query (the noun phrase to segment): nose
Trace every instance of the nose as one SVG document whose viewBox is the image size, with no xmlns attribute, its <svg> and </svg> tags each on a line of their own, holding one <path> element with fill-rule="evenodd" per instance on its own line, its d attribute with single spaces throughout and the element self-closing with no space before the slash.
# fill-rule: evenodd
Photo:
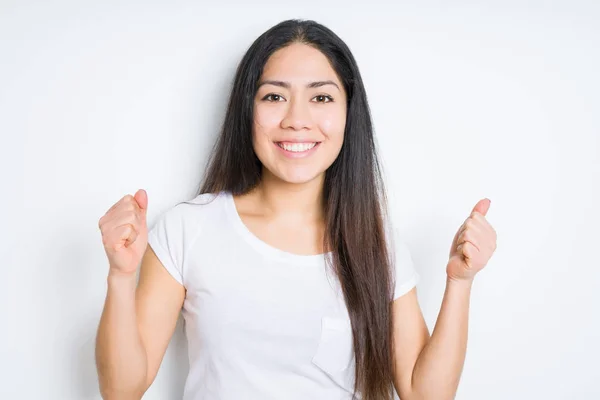
<svg viewBox="0 0 600 400">
<path fill-rule="evenodd" d="M 312 123 L 311 118 L 309 107 L 305 102 L 297 100 L 293 100 L 288 103 L 289 106 L 281 122 L 281 127 L 284 129 L 291 128 L 295 130 L 299 130 L 306 129 L 310 128 Z"/>
</svg>

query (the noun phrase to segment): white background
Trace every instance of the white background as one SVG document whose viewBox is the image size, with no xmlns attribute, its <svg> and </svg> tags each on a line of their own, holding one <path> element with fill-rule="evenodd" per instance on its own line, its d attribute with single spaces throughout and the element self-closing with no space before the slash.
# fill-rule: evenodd
<svg viewBox="0 0 600 400">
<path fill-rule="evenodd" d="M 498 250 L 476 279 L 472 296 L 467 356 L 457 400 L 600 399 L 600 263 L 597 256 L 600 249 L 600 3 L 594 1 L 516 2 L 469 1 L 429 3 L 417 0 L 396 5 L 317 2 L 215 2 L 66 2 L 0 1 L 0 170 L 2 186 L 0 256 L 0 399 L 99 399 L 94 356 L 95 334 L 106 292 L 107 263 L 97 223 L 105 211 L 123 196 L 144 187 L 149 194 L 149 224 L 170 205 L 193 196 L 200 182 L 206 158 L 220 128 L 235 68 L 250 43 L 267 28 L 287 18 L 313 18 L 334 30 L 351 48 L 360 66 L 370 102 L 393 207 L 422 278 L 417 291 L 429 328 L 433 329 L 444 291 L 446 263 L 452 236 L 480 198 L 492 199 L 488 219 L 498 232 Z M 180 321 L 157 378 L 144 399 L 180 399 L 187 368 L 186 347 Z"/>
</svg>

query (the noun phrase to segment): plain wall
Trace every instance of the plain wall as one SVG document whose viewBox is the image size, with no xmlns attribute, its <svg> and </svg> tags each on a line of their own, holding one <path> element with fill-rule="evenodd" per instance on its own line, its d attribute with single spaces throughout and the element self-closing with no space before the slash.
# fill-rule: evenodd
<svg viewBox="0 0 600 400">
<path fill-rule="evenodd" d="M 498 234 L 498 250 L 474 283 L 471 303 L 468 350 L 457 400 L 599 399 L 600 315 L 600 77 L 600 3 L 595 1 L 525 2 L 427 2 L 414 0 L 391 6 L 384 2 L 232 2 L 154 1 L 68 2 L 0 1 L 0 177 L 2 182 L 0 260 L 0 399 L 99 399 L 94 358 L 95 335 L 106 292 L 107 261 L 97 221 L 113 203 L 143 187 L 149 194 L 149 223 L 175 203 L 195 195 L 207 157 L 221 125 L 235 68 L 247 48 L 264 30 L 287 18 L 308 18 L 325 24 L 345 40 L 355 55 L 366 85 L 392 205 L 420 275 L 418 298 L 431 331 L 435 325 L 445 285 L 445 268 L 452 237 L 478 200 L 488 196 L 492 201 L 488 217 Z M 180 321 L 157 378 L 144 399 L 180 399 L 187 368 L 186 344 Z"/>
</svg>

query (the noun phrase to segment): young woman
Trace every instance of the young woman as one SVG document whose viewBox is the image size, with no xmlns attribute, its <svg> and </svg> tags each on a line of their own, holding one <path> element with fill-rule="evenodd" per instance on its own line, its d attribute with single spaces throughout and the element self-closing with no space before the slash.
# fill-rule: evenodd
<svg viewBox="0 0 600 400">
<path fill-rule="evenodd" d="M 454 237 L 446 270 L 447 286 L 437 323 L 431 337 L 418 304 L 415 285 L 419 281 L 408 251 L 389 221 L 366 94 L 356 62 L 346 44 L 329 29 L 313 21 L 287 20 L 269 29 L 252 44 L 238 66 L 222 131 L 209 163 L 203 186 L 196 197 L 168 209 L 148 233 L 146 222 L 148 200 L 145 190 L 123 197 L 98 221 L 109 263 L 107 296 L 98 331 L 96 357 L 101 392 L 105 399 L 139 399 L 153 382 L 181 311 L 184 316 L 190 363 L 184 393 L 185 400 L 296 399 L 391 399 L 395 390 L 402 399 L 454 399 L 466 352 L 469 297 L 473 278 L 495 251 L 496 234 L 485 218 L 490 202 L 486 199 L 479 202 Z M 141 261 L 139 281 L 136 286 L 136 271 Z"/>
</svg>

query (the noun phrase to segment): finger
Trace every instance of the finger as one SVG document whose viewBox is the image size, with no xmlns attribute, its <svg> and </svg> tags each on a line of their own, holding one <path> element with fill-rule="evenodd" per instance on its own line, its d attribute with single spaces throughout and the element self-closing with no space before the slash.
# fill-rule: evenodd
<svg viewBox="0 0 600 400">
<path fill-rule="evenodd" d="M 101 218 L 103 221 L 107 222 L 114 219 L 119 217 L 125 214 L 133 214 L 141 216 L 142 214 L 139 208 L 134 205 L 130 203 L 122 203 L 119 207 L 115 208 L 106 214 Z"/>
<path fill-rule="evenodd" d="M 457 254 L 462 257 L 462 258 L 466 260 L 469 258 L 468 256 L 464 254 L 464 246 L 465 242 L 464 242 L 457 246 Z"/>
<path fill-rule="evenodd" d="M 475 245 L 471 242 L 465 242 L 463 245 L 463 253 L 467 258 L 471 259 L 477 254 L 478 250 Z"/>
<path fill-rule="evenodd" d="M 133 243 L 134 243 L 138 236 L 138 233 L 131 224 L 127 224 L 116 228 L 113 233 L 114 237 L 114 241 L 113 250 L 117 251 L 124 247 L 129 247 Z"/>
<path fill-rule="evenodd" d="M 485 230 L 491 232 L 495 232 L 494 228 L 492 226 L 485 216 L 482 215 L 477 212 L 472 213 L 469 218 L 470 218 L 474 220 L 476 224 Z"/>
<path fill-rule="evenodd" d="M 125 247 L 129 247 L 130 245 L 134 243 L 139 235 L 139 231 L 136 228 L 136 227 L 130 224 L 126 224 L 125 228 L 130 228 L 129 233 L 126 239 L 125 243 Z"/>
<path fill-rule="evenodd" d="M 107 210 L 105 214 L 107 214 L 109 213 L 118 207 L 122 204 L 123 204 L 125 197 L 122 197 L 120 200 L 115 203 Z"/>
<path fill-rule="evenodd" d="M 137 199 L 133 196 L 131 196 L 129 202 L 128 200 L 128 204 L 131 204 L 131 209 L 135 212 L 141 217 L 145 219 L 146 213 L 146 209 L 141 207 Z M 141 197 L 145 196 L 143 195 L 139 195 L 140 191 L 138 191 L 137 193 L 136 191 L 136 196 Z M 147 206 L 147 199 L 143 200 L 142 199 L 143 204 Z"/>
<path fill-rule="evenodd" d="M 478 232 L 483 232 L 483 229 L 479 221 L 472 217 L 468 217 L 464 222 L 463 225 L 459 228 L 458 235 L 462 234 L 464 231 L 468 230 L 472 230 Z"/>
<path fill-rule="evenodd" d="M 141 217 L 146 215 L 139 206 L 136 200 L 132 196 L 128 195 L 129 197 L 124 198 L 121 204 L 110 211 L 106 214 L 107 218 L 105 219 L 111 219 L 115 217 L 115 215 L 120 214 L 123 212 L 137 213 Z"/>
<path fill-rule="evenodd" d="M 121 205 L 129 203 L 136 203 L 135 199 L 133 198 L 135 197 L 130 194 L 126 194 L 116 203 L 113 205 L 109 211 L 120 206 Z"/>
<path fill-rule="evenodd" d="M 464 242 L 457 246 L 457 251 L 458 253 L 463 255 L 465 259 L 472 259 L 476 253 L 477 251 L 476 247 L 470 242 Z"/>
<path fill-rule="evenodd" d="M 486 198 L 481 200 L 477 203 L 473 209 L 471 214 L 476 213 L 478 213 L 482 215 L 482 216 L 486 216 L 491 204 L 491 200 L 490 200 Z"/>
<path fill-rule="evenodd" d="M 473 246 L 479 251 L 480 249 L 478 235 L 473 232 L 474 231 L 469 230 L 465 230 L 459 237 L 457 240 L 457 244 L 469 243 Z"/>
<path fill-rule="evenodd" d="M 457 239 L 467 228 L 467 223 L 466 225 L 467 220 L 466 219 L 460 227 L 457 233 Z"/>
<path fill-rule="evenodd" d="M 140 208 L 144 213 L 147 211 L 148 205 L 148 197 L 146 191 L 142 189 L 139 189 L 135 194 L 134 198 L 136 202 Z"/>
<path fill-rule="evenodd" d="M 133 225 L 137 230 L 141 230 L 143 226 L 141 219 L 138 213 L 134 213 L 130 211 L 126 211 L 119 214 L 115 215 L 104 223 L 101 229 L 104 232 L 109 233 L 116 228 L 124 225 L 129 224 Z"/>
</svg>

